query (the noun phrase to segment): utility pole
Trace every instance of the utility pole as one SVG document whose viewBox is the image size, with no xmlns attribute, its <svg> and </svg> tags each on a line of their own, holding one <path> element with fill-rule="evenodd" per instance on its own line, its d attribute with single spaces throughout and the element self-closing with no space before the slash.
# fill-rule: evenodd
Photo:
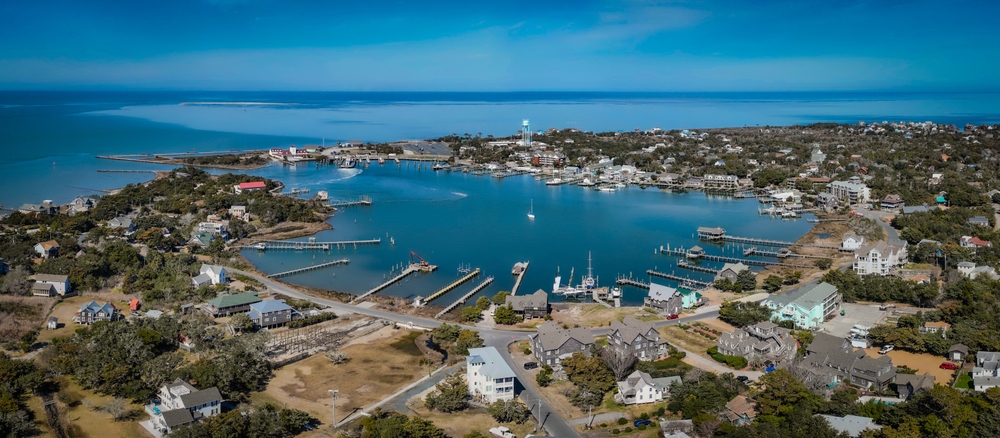
<svg viewBox="0 0 1000 438">
<path fill-rule="evenodd" d="M 335 429 L 337 424 L 336 417 L 336 410 L 335 406 L 337 397 L 339 390 L 328 390 L 332 397 L 332 425 Z"/>
</svg>

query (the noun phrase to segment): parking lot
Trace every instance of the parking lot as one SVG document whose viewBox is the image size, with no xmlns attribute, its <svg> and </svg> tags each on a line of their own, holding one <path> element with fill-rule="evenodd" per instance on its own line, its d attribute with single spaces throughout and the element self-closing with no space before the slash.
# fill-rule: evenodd
<svg viewBox="0 0 1000 438">
<path fill-rule="evenodd" d="M 822 325 L 823 330 L 832 335 L 840 337 L 848 337 L 854 325 L 860 325 L 870 327 L 882 322 L 888 312 L 880 310 L 878 305 L 866 305 L 850 303 L 842 303 L 842 309 L 846 312 L 842 317 L 838 311 L 836 317 Z"/>
</svg>

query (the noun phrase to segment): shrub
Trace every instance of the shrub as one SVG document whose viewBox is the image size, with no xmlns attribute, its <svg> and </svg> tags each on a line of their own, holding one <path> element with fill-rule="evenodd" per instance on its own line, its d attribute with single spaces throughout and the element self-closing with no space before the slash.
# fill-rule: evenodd
<svg viewBox="0 0 1000 438">
<path fill-rule="evenodd" d="M 616 429 L 612 429 L 611 433 L 614 435 L 617 435 L 621 433 L 621 431 L 619 429 L 615 428 Z"/>
<path fill-rule="evenodd" d="M 625 427 L 623 431 L 624 433 L 628 433 L 632 432 L 633 429 L 630 427 Z"/>
<path fill-rule="evenodd" d="M 640 415 L 640 419 L 645 420 L 649 420 L 650 418 L 650 417 L 649 413 L 645 413 L 645 412 Z"/>
<path fill-rule="evenodd" d="M 304 327 L 326 321 L 334 319 L 337 317 L 334 313 L 330 312 L 319 313 L 319 314 L 302 319 L 296 320 L 291 321 L 287 324 L 288 328 L 292 329 Z"/>
<path fill-rule="evenodd" d="M 619 426 L 620 425 L 624 425 L 628 423 L 628 421 L 626 418 L 622 417 L 623 418 L 619 418 L 617 422 Z"/>
<path fill-rule="evenodd" d="M 600 423 L 599 427 L 600 426 L 602 428 L 603 428 L 607 427 L 607 423 Z"/>
<path fill-rule="evenodd" d="M 644 424 L 641 424 L 636 428 L 640 431 L 642 431 L 646 429 L 648 427 Z"/>
</svg>

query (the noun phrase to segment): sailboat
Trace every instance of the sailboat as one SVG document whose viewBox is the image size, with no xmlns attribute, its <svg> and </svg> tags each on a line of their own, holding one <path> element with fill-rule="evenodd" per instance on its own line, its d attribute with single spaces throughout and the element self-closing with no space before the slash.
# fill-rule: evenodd
<svg viewBox="0 0 1000 438">
<path fill-rule="evenodd" d="M 531 205 L 527 214 L 527 217 L 530 219 L 535 219 L 535 216 L 533 212 L 533 199 L 531 202 Z"/>
</svg>

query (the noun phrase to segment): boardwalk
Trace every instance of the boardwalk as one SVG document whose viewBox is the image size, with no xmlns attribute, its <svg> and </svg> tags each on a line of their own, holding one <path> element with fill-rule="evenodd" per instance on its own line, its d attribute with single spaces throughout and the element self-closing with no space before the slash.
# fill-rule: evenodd
<svg viewBox="0 0 1000 438">
<path fill-rule="evenodd" d="M 412 274 L 421 270 L 420 264 L 411 264 L 398 275 L 379 285 L 350 301 L 351 304 L 362 300 L 368 296 L 378 292 Z"/>
<path fill-rule="evenodd" d="M 839 246 L 809 244 L 802 244 L 794 242 L 754 238 L 749 237 L 733 236 L 725 234 L 725 230 L 720 228 L 710 229 L 701 226 L 698 231 L 699 238 L 705 240 L 720 240 L 733 243 L 740 243 L 763 246 L 774 247 L 786 247 L 797 246 L 827 249 L 832 249 L 841 250 Z M 712 230 L 712 233 L 702 232 L 705 230 Z"/>
<path fill-rule="evenodd" d="M 659 277 L 672 280 L 677 281 L 681 283 L 689 283 L 694 285 L 703 287 L 707 287 L 712 285 L 712 283 L 696 280 L 686 277 L 682 277 L 672 274 L 668 274 L 656 271 L 651 269 L 646 271 L 648 275 L 653 276 Z"/>
<path fill-rule="evenodd" d="M 259 241 L 253 244 L 239 247 L 241 249 L 255 249 L 260 251 L 279 250 L 292 250 L 296 251 L 311 250 L 316 250 L 329 251 L 333 248 L 345 248 L 349 246 L 354 246 L 355 248 L 359 245 L 380 244 L 382 238 L 374 238 L 376 239 L 364 240 L 334 241 L 328 242 L 306 241 L 271 241 L 269 240 Z"/>
<path fill-rule="evenodd" d="M 719 270 L 714 269 L 700 266 L 688 263 L 683 260 L 677 262 L 677 268 L 687 269 L 699 272 L 708 273 L 708 274 L 717 275 L 719 274 Z"/>
<path fill-rule="evenodd" d="M 479 275 L 481 269 L 477 268 L 476 269 L 459 279 L 434 293 L 423 300 L 424 303 L 427 303 L 458 287 L 459 286 L 464 283 Z"/>
<path fill-rule="evenodd" d="M 700 259 L 729 263 L 742 263 L 747 265 L 762 266 L 778 266 L 798 268 L 811 268 L 815 266 L 784 263 L 740 258 L 704 254 L 699 256 Z M 664 254 L 683 257 L 687 257 L 687 251 L 680 249 L 671 249 L 660 247 L 661 254 Z"/>
<path fill-rule="evenodd" d="M 320 264 L 302 268 L 286 271 L 268 275 L 268 278 L 278 278 L 291 275 L 323 268 L 333 266 L 344 264 L 347 264 L 351 261 L 348 259 L 342 259 L 334 261 Z"/>
<path fill-rule="evenodd" d="M 370 206 L 374 203 L 371 198 L 367 196 L 364 196 L 359 199 L 355 200 L 335 201 L 331 201 L 328 205 L 335 208 L 342 208 L 354 206 Z"/>
<path fill-rule="evenodd" d="M 482 290 L 493 282 L 494 277 L 490 276 L 458 300 L 454 302 L 448 306 L 442 311 L 435 315 L 435 318 L 438 318 L 452 310 L 459 305 L 464 303 L 468 301 L 474 295 Z"/>
</svg>

